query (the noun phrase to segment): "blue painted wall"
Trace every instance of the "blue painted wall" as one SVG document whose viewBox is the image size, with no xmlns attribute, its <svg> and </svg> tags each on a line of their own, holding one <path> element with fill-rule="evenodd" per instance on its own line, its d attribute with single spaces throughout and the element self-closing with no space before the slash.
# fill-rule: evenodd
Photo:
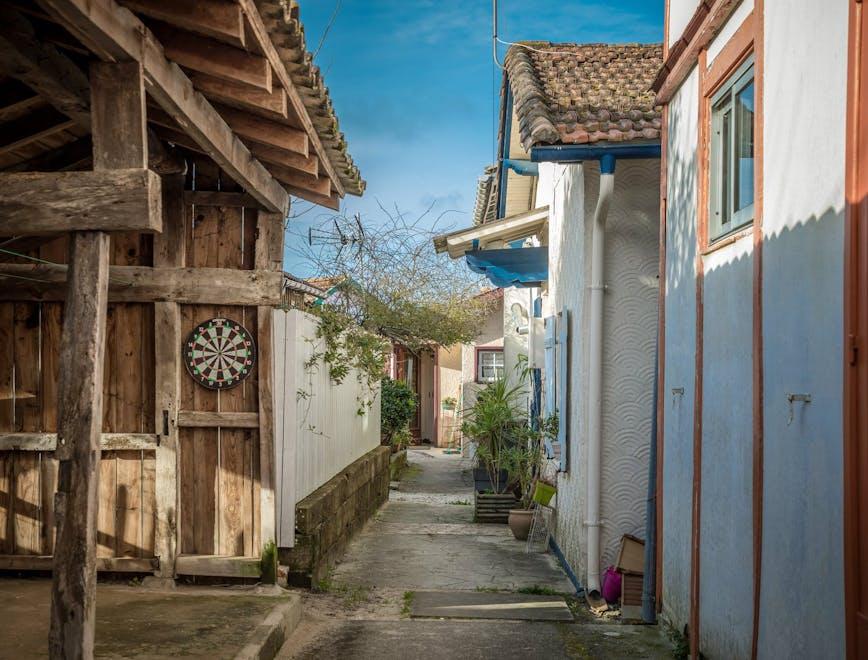
<svg viewBox="0 0 868 660">
<path fill-rule="evenodd" d="M 753 259 L 750 253 L 752 237 L 748 237 L 705 257 L 704 294 L 702 446 L 700 525 L 700 648 L 711 657 L 746 658 L 750 656 L 752 633 L 753 562 L 752 487 L 753 440 L 752 343 Z"/>
<path fill-rule="evenodd" d="M 848 3 L 807 0 L 774 0 L 765 2 L 765 169 L 763 288 L 764 329 L 764 443 L 763 544 L 759 657 L 841 658 L 844 654 L 843 551 L 843 436 L 842 432 L 843 358 L 843 231 Z M 787 393 L 809 393 L 813 401 L 806 406 L 795 404 L 790 424 Z"/>
<path fill-rule="evenodd" d="M 801 658 L 843 658 L 843 619 L 842 380 L 842 361 L 843 215 L 832 211 L 766 240 L 764 248 L 764 389 L 764 542 L 762 568 L 760 647 L 763 657 L 785 657 L 798 649 Z M 811 404 L 794 403 L 791 424 L 787 393 L 810 393 Z M 822 594 L 822 605 L 811 599 L 809 594 Z"/>
<path fill-rule="evenodd" d="M 668 195 L 666 255 L 665 342 L 665 383 L 661 395 L 664 412 L 664 435 L 662 496 L 663 500 L 662 595 L 664 617 L 680 631 L 687 622 L 689 617 L 690 553 L 692 510 L 694 374 L 695 370 L 695 300 L 696 284 L 695 269 L 696 247 L 695 220 L 695 196 L 696 158 L 695 147 L 697 98 L 696 93 L 697 77 L 694 71 L 670 107 Z"/>
</svg>

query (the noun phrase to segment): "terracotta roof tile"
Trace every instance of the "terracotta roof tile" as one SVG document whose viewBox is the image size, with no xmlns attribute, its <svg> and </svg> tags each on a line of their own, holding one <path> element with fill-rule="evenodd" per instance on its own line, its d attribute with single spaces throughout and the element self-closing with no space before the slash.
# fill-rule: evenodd
<svg viewBox="0 0 868 660">
<path fill-rule="evenodd" d="M 504 61 L 513 95 L 513 106 L 519 123 L 522 144 L 525 149 L 548 144 L 577 144 L 603 142 L 650 141 L 660 139 L 661 107 L 654 105 L 655 93 L 650 88 L 662 64 L 662 45 L 553 44 L 546 42 L 526 42 L 510 48 Z"/>
</svg>

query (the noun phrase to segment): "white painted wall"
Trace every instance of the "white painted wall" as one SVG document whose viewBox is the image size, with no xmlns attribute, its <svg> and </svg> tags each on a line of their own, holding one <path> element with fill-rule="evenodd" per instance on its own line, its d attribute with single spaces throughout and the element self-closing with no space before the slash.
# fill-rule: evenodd
<svg viewBox="0 0 868 660">
<path fill-rule="evenodd" d="M 656 339 L 659 190 L 659 161 L 624 161 L 617 163 L 614 193 L 607 223 L 604 315 L 602 476 L 601 481 L 602 567 L 613 564 L 623 533 L 644 537 L 646 490 L 651 427 L 654 353 Z M 558 474 L 557 521 L 556 539 L 569 563 L 583 579 L 586 574 L 585 505 L 587 482 L 585 471 L 587 444 L 587 306 L 592 224 L 599 186 L 599 168 L 595 162 L 582 165 L 541 164 L 537 206 L 548 204 L 551 210 L 549 229 L 549 281 L 544 303 L 544 316 L 568 309 L 571 317 L 569 356 L 570 380 L 569 410 L 560 412 L 561 424 L 566 423 L 570 451 L 569 472 Z"/>
<path fill-rule="evenodd" d="M 707 65 L 711 66 L 714 61 L 726 44 L 732 37 L 748 15 L 754 10 L 754 0 L 742 0 L 720 32 L 712 41 L 708 46 L 707 55 Z"/>
<path fill-rule="evenodd" d="M 463 409 L 472 407 L 476 399 L 476 394 L 482 385 L 477 384 L 475 367 L 476 353 L 475 348 L 492 347 L 504 347 L 503 298 L 500 298 L 486 319 L 485 323 L 475 343 L 464 345 L 462 353 L 462 381 Z"/>
<path fill-rule="evenodd" d="M 670 46 L 680 39 L 684 30 L 695 12 L 700 3 L 700 0 L 669 0 L 669 31 L 668 36 Z"/>
<path fill-rule="evenodd" d="M 275 428 L 277 536 L 279 547 L 294 546 L 295 505 L 350 464 L 380 444 L 380 403 L 378 391 L 372 406 L 359 415 L 360 400 L 369 394 L 358 381 L 353 368 L 339 386 L 331 381 L 328 368 L 321 359 L 314 368 L 306 368 L 305 364 L 314 353 L 323 350 L 316 338 L 317 319 L 299 310 L 276 310 L 274 314 L 273 346 L 275 358 L 274 368 Z"/>
<path fill-rule="evenodd" d="M 698 71 L 694 69 L 669 104 L 667 156 L 667 212 L 665 330 L 665 374 L 663 391 L 664 429 L 663 477 L 662 487 L 664 539 L 662 547 L 663 578 L 662 591 L 663 618 L 680 631 L 689 619 L 692 511 L 694 378 L 695 372 L 696 257 L 697 171 L 698 99 Z"/>
<path fill-rule="evenodd" d="M 514 385 L 519 383 L 520 375 L 517 370 L 519 363 L 520 356 L 527 356 L 527 335 L 520 335 L 517 331 L 517 326 L 512 313 L 513 304 L 519 304 L 528 312 L 528 316 L 532 315 L 532 306 L 530 306 L 530 298 L 529 289 L 516 287 L 504 288 L 503 311 L 502 319 L 505 373 L 509 382 Z"/>
</svg>

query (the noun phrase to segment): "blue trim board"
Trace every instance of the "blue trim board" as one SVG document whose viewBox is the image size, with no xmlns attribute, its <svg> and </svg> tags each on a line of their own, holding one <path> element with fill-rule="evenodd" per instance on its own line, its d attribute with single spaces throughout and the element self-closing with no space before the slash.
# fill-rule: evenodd
<svg viewBox="0 0 868 660">
<path fill-rule="evenodd" d="M 576 589 L 576 595 L 579 596 L 584 592 L 584 588 L 570 566 L 557 543 L 552 536 L 549 536 L 549 546 L 557 558 L 568 578 Z"/>
<path fill-rule="evenodd" d="M 601 159 L 606 156 L 622 159 L 652 159 L 661 157 L 661 147 L 659 143 L 648 143 L 644 144 L 617 144 L 595 145 L 555 145 L 535 147 L 531 149 L 530 158 L 532 162 L 578 162 Z"/>
</svg>

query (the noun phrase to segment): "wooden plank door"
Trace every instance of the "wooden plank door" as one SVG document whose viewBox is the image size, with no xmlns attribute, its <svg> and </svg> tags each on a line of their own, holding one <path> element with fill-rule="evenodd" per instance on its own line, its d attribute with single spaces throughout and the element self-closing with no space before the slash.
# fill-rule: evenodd
<svg viewBox="0 0 868 660">
<path fill-rule="evenodd" d="M 868 404 L 868 268 L 868 126 L 864 120 L 868 108 L 868 11 L 868 7 L 858 0 L 850 0 L 849 63 L 846 171 L 847 211 L 845 242 L 845 384 L 844 435 L 845 447 L 844 464 L 845 580 L 848 658 L 868 658 Z"/>
<path fill-rule="evenodd" d="M 260 473 L 259 434 L 257 428 L 214 427 L 182 427 L 179 432 L 179 464 L 180 512 L 178 528 L 179 555 L 259 556 L 260 551 Z M 255 210 L 230 207 L 192 205 L 186 209 L 191 221 L 186 230 L 186 265 L 191 267 L 253 269 L 256 221 Z M 207 389 L 197 383 L 185 372 L 181 374 L 180 411 L 192 413 L 259 413 L 258 366 L 250 376 L 235 387 L 220 391 Z M 213 318 L 228 318 L 238 322 L 257 338 L 258 308 L 251 306 L 204 305 L 184 304 L 180 306 L 180 333 L 183 341 L 198 324 Z M 200 171 L 196 186 L 218 187 Z"/>
</svg>

